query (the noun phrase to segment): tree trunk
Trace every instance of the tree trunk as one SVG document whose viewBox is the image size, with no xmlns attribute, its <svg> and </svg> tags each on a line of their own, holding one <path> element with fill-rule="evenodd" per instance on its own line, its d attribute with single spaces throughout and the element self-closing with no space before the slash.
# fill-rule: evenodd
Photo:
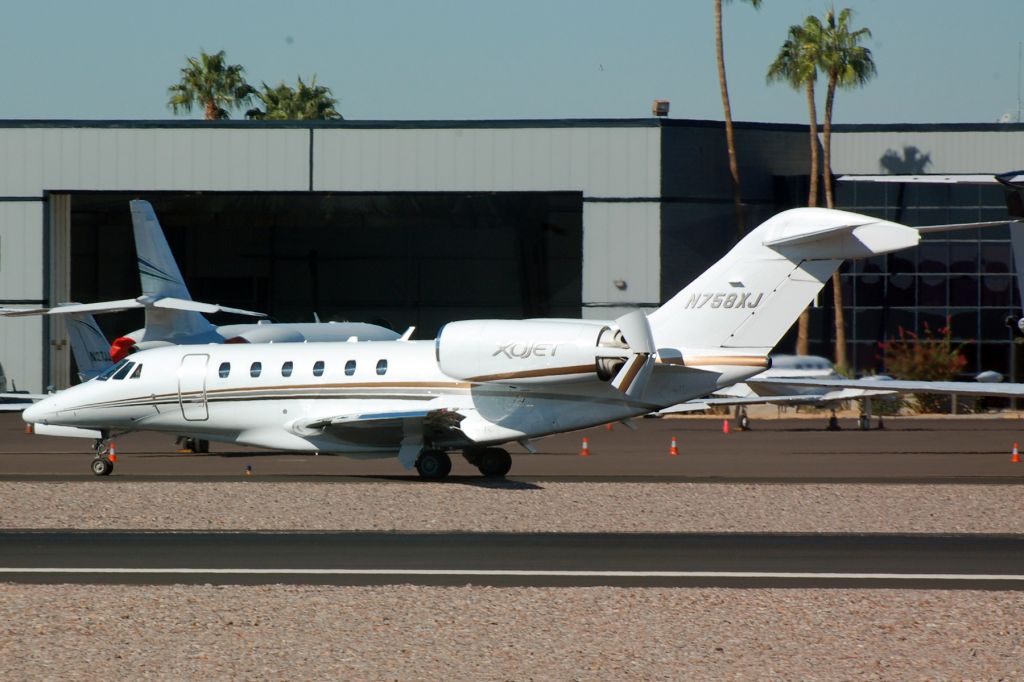
<svg viewBox="0 0 1024 682">
<path fill-rule="evenodd" d="M 218 113 L 216 104 L 213 100 L 209 100 L 205 102 L 204 111 L 204 120 L 216 120 L 218 117 L 217 113 Z"/>
<path fill-rule="evenodd" d="M 819 156 L 818 149 L 818 129 L 817 125 L 814 86 L 813 80 L 808 80 L 806 88 L 810 126 L 809 134 L 811 167 L 808 206 L 813 207 L 818 206 Z"/>
<path fill-rule="evenodd" d="M 808 206 L 815 207 L 818 203 L 818 169 L 819 163 L 818 159 L 816 109 L 814 97 L 814 81 L 808 80 L 806 88 L 809 113 L 810 129 L 809 136 L 811 161 L 810 184 L 808 199 Z M 796 350 L 797 355 L 809 355 L 809 309 L 805 309 L 798 319 L 798 326 Z"/>
<path fill-rule="evenodd" d="M 725 68 L 722 26 L 722 0 L 715 0 L 715 32 L 717 64 L 720 88 L 723 105 L 729 167 L 734 200 L 737 242 L 745 233 L 745 223 L 740 188 L 740 180 L 731 112 Z"/>
<path fill-rule="evenodd" d="M 823 144 L 824 168 L 823 179 L 826 197 L 826 206 L 834 209 L 834 196 L 832 180 L 831 157 L 831 125 L 835 91 L 837 83 L 836 75 L 829 75 L 825 109 L 823 135 Z M 838 270 L 832 274 L 834 314 L 835 346 L 835 365 L 842 373 L 848 367 L 847 348 L 845 329 L 845 321 L 840 274 Z"/>
</svg>

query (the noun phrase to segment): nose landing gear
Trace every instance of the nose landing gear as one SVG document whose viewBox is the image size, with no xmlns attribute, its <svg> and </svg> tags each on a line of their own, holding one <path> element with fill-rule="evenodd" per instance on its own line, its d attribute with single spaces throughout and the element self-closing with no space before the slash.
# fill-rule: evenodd
<svg viewBox="0 0 1024 682">
<path fill-rule="evenodd" d="M 96 441 L 94 446 L 96 451 L 95 456 L 91 464 L 91 469 L 94 475 L 99 476 L 107 476 L 112 473 L 114 466 L 114 454 L 109 440 L 105 438 Z"/>
</svg>

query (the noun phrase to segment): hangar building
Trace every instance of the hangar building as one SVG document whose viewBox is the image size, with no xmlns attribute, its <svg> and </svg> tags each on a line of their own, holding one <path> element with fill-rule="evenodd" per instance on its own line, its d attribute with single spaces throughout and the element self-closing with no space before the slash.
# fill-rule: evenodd
<svg viewBox="0 0 1024 682">
<path fill-rule="evenodd" d="M 346 319 L 418 326 L 417 338 L 429 338 L 448 320 L 478 317 L 613 317 L 633 307 L 655 308 L 728 249 L 735 236 L 721 122 L 654 119 L 598 120 L 405 122 L 0 121 L 0 306 L 132 298 L 140 293 L 127 202 L 139 197 L 152 201 L 195 299 L 268 312 L 277 320 Z M 998 330 L 999 340 L 973 356 L 974 364 L 998 360 L 991 368 L 1006 371 L 1012 354 L 1007 330 L 989 325 L 988 312 L 1006 313 L 1015 303 L 1013 288 L 989 290 L 988 273 L 1010 278 L 1006 234 L 931 244 L 928 256 L 904 258 L 856 265 L 844 274 L 852 343 L 859 366 L 869 366 L 873 347 L 894 326 L 953 314 L 955 330 L 973 339 Z M 1024 125 L 836 127 L 833 168 L 837 173 L 928 172 L 998 172 L 1024 165 Z M 804 201 L 809 163 L 806 126 L 741 123 L 736 128 L 749 225 Z M 990 188 L 896 187 L 853 182 L 841 187 L 840 205 L 916 224 L 1001 216 L 1002 195 Z M 0 318 L 0 363 L 20 388 L 36 391 L 69 384 L 72 367 L 63 324 L 58 319 Z M 142 326 L 141 314 L 133 311 L 99 320 L 110 337 Z M 814 318 L 818 352 L 827 353 L 830 311 L 823 307 Z M 974 281 L 974 299 L 967 295 L 966 280 Z"/>
</svg>

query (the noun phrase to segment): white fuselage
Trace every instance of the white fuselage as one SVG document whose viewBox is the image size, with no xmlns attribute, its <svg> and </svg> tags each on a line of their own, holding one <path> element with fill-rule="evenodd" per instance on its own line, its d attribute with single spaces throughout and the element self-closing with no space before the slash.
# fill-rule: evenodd
<svg viewBox="0 0 1024 682">
<path fill-rule="evenodd" d="M 698 368 L 658 365 L 641 400 L 631 399 L 596 377 L 559 383 L 526 384 L 460 381 L 439 371 L 434 341 L 387 341 L 370 343 L 300 343 L 167 347 L 138 352 L 125 360 L 135 363 L 128 371 L 93 380 L 58 393 L 27 410 L 23 416 L 28 422 L 118 431 L 151 430 L 283 450 L 349 453 L 393 453 L 408 434 L 393 423 L 378 428 L 375 424 L 332 429 L 309 426 L 341 415 L 355 423 L 360 415 L 396 415 L 429 412 L 457 412 L 462 419 L 457 431 L 423 438 L 436 447 L 452 449 L 520 440 L 588 427 L 649 412 L 697 396 L 759 372 L 760 366 L 706 366 Z"/>
</svg>

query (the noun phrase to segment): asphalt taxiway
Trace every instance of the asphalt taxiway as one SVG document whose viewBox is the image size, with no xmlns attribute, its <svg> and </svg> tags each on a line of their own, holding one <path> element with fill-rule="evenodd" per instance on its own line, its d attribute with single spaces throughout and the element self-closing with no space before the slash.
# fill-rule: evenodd
<svg viewBox="0 0 1024 682">
<path fill-rule="evenodd" d="M 855 419 L 842 420 L 843 431 L 825 431 L 825 417 L 801 418 L 755 420 L 752 431 L 722 433 L 723 418 L 694 417 L 634 420 L 635 432 L 619 424 L 536 440 L 537 453 L 531 454 L 512 443 L 512 480 L 649 481 L 900 482 L 985 483 L 1024 483 L 1024 463 L 1010 462 L 1014 442 L 1024 443 L 1024 420 L 1004 417 L 887 418 L 885 430 L 860 431 Z M 211 442 L 211 454 L 178 453 L 173 435 L 135 432 L 115 439 L 118 461 L 113 475 L 101 480 L 189 480 L 236 479 L 247 474 L 258 480 L 416 481 L 417 475 L 402 468 L 395 458 L 361 460 L 337 455 L 288 454 Z M 0 415 L 0 480 L 63 480 L 98 479 L 89 472 L 91 445 L 87 440 L 29 435 L 17 414 Z M 457 455 L 453 457 L 453 481 L 473 481 L 480 478 L 477 470 Z M 669 455 L 672 437 L 676 438 L 679 455 Z M 588 439 L 588 456 L 581 456 L 583 437 Z"/>
<path fill-rule="evenodd" d="M 1024 537 L 1000 535 L 560 533 L 502 533 L 290 532 L 286 533 L 17 531 L 0 533 L 0 580 L 26 582 L 70 582 L 152 584 L 225 582 L 260 583 L 495 585 L 753 586 L 776 587 L 860 587 L 1024 589 L 1021 560 L 1024 555 Z"/>
</svg>

